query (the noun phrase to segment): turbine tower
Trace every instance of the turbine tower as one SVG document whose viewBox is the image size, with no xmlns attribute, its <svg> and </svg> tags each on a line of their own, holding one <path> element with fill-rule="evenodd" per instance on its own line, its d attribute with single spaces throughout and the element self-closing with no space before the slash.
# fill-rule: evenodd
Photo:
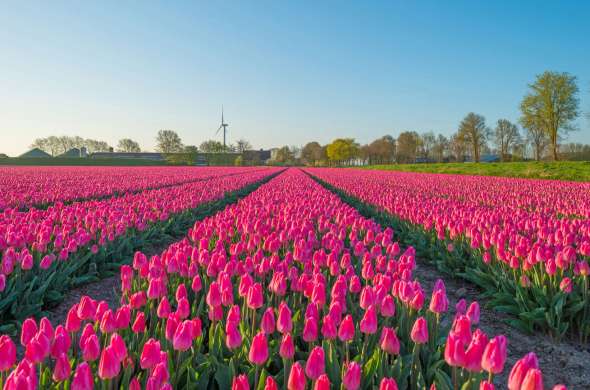
<svg viewBox="0 0 590 390">
<path fill-rule="evenodd" d="M 223 130 L 223 146 L 224 150 L 222 151 L 226 152 L 227 151 L 226 144 L 226 135 L 228 124 L 224 122 L 224 118 L 223 105 L 222 106 L 222 111 L 221 124 L 217 130 L 216 133 L 217 135 L 222 128 Z"/>
</svg>

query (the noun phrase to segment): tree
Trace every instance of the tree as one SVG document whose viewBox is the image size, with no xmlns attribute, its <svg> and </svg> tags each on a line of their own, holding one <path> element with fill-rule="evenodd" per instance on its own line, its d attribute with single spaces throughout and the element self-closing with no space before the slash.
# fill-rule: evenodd
<svg viewBox="0 0 590 390">
<path fill-rule="evenodd" d="M 275 158 L 275 162 L 283 164 L 293 164 L 295 161 L 294 155 L 288 146 L 283 146 L 277 150 Z"/>
<path fill-rule="evenodd" d="M 422 157 L 426 158 L 427 160 L 430 156 L 431 158 L 432 150 L 436 143 L 436 138 L 435 134 L 431 131 L 430 132 L 424 133 L 420 136 L 421 141 L 420 146 Z"/>
<path fill-rule="evenodd" d="M 119 141 L 117 147 L 117 151 L 121 152 L 136 153 L 141 152 L 141 149 L 138 143 L 128 138 L 124 138 L 120 140 Z"/>
<path fill-rule="evenodd" d="M 364 157 L 364 159 L 368 159 L 370 164 L 378 163 L 379 164 L 389 163 L 393 162 L 395 158 L 396 146 L 396 142 L 394 138 L 390 135 L 386 135 L 374 141 L 365 148 L 367 149 L 361 150 L 361 157 Z"/>
<path fill-rule="evenodd" d="M 107 152 L 111 150 L 110 144 L 106 143 L 108 142 L 89 139 L 88 139 L 84 141 L 84 145 L 87 149 L 88 153 L 103 152 Z"/>
<path fill-rule="evenodd" d="M 398 163 L 415 163 L 417 154 L 419 142 L 419 136 L 416 132 L 410 131 L 405 131 L 398 136 L 397 143 L 396 157 Z"/>
<path fill-rule="evenodd" d="M 465 162 L 465 157 L 467 146 L 464 139 L 462 135 L 458 133 L 456 133 L 451 136 L 449 143 L 449 146 L 455 158 L 455 161 L 461 162 Z"/>
<path fill-rule="evenodd" d="M 36 138 L 30 146 L 31 149 L 37 148 L 46 152 L 50 152 L 51 148 L 50 150 L 49 142 L 48 138 Z M 55 155 L 51 151 L 52 156 Z"/>
<path fill-rule="evenodd" d="M 532 145 L 534 152 L 534 156 L 536 161 L 540 161 L 543 157 L 546 148 L 549 142 L 545 131 L 534 123 L 530 123 L 526 128 L 527 136 L 527 141 Z"/>
<path fill-rule="evenodd" d="M 355 157 L 357 157 L 359 149 L 359 145 L 355 142 L 353 138 L 346 138 L 342 139 L 335 139 L 332 143 L 328 145 L 326 150 L 327 156 L 331 161 L 338 163 L 345 163 L 349 162 Z"/>
<path fill-rule="evenodd" d="M 460 124 L 458 132 L 472 151 L 472 160 L 479 163 L 481 150 L 485 147 L 487 138 L 488 138 L 490 131 L 485 122 L 485 118 L 482 116 L 471 112 L 464 118 Z"/>
<path fill-rule="evenodd" d="M 224 151 L 224 147 L 222 143 L 218 141 L 214 140 L 208 140 L 203 142 L 202 142 L 199 147 L 200 150 L 205 153 L 220 153 Z"/>
<path fill-rule="evenodd" d="M 186 145 L 185 147 L 184 145 L 183 151 L 184 153 L 193 154 L 197 154 L 199 151 L 198 147 L 194 145 Z"/>
<path fill-rule="evenodd" d="M 156 139 L 157 151 L 163 153 L 178 153 L 183 151 L 183 145 L 181 139 L 175 131 L 171 130 L 159 130 Z"/>
<path fill-rule="evenodd" d="M 514 145 L 520 141 L 520 135 L 517 126 L 506 119 L 499 119 L 496 126 L 494 133 L 495 139 L 495 143 L 500 153 L 501 159 L 502 161 L 506 161 L 506 158 Z"/>
<path fill-rule="evenodd" d="M 432 153 L 437 162 L 441 162 L 445 159 L 445 155 L 447 152 L 449 148 L 449 141 L 444 135 L 440 134 L 439 134 L 436 139 L 432 148 Z"/>
<path fill-rule="evenodd" d="M 577 118 L 579 102 L 577 95 L 578 89 L 575 76 L 564 73 L 546 71 L 537 77 L 534 83 L 529 85 L 529 92 L 525 96 L 521 104 L 521 122 L 523 127 L 540 129 L 545 133 L 550 143 L 553 160 L 558 160 L 558 142 L 561 136 L 574 129 L 573 121 Z"/>
<path fill-rule="evenodd" d="M 301 157 L 304 163 L 308 165 L 316 165 L 320 162 L 326 159 L 325 151 L 322 147 L 318 142 L 313 141 L 308 143 L 302 148 L 301 153 Z"/>
<path fill-rule="evenodd" d="M 252 146 L 247 140 L 243 139 L 239 139 L 236 143 L 236 149 L 239 154 L 243 153 L 248 150 L 252 149 Z"/>
</svg>

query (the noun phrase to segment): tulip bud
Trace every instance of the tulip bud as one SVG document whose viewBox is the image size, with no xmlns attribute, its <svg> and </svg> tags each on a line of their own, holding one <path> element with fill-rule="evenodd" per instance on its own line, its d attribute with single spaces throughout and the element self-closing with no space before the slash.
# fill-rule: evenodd
<svg viewBox="0 0 590 390">
<path fill-rule="evenodd" d="M 415 322 L 411 331 L 411 338 L 414 343 L 418 344 L 422 344 L 428 342 L 428 326 L 427 322 L 424 317 L 419 317 Z"/>
<path fill-rule="evenodd" d="M 238 376 L 233 378 L 232 385 L 232 390 L 249 390 L 250 388 L 247 375 L 242 374 Z"/>
<path fill-rule="evenodd" d="M 351 315 L 347 315 L 343 320 L 340 325 L 338 332 L 338 336 L 340 340 L 344 342 L 351 341 L 354 337 L 355 330 L 353 320 Z"/>
<path fill-rule="evenodd" d="M 102 351 L 99 364 L 98 373 L 99 377 L 104 380 L 107 379 L 111 379 L 119 375 L 120 370 L 121 366 L 121 362 L 118 358 L 113 346 L 109 345 Z"/>
<path fill-rule="evenodd" d="M 355 390 L 359 389 L 360 385 L 361 375 L 361 367 L 356 361 L 352 361 L 347 363 L 345 367 L 345 371 L 344 375 L 342 379 L 342 384 L 346 390 Z"/>
<path fill-rule="evenodd" d="M 71 383 L 70 390 L 92 390 L 94 385 L 93 378 L 90 366 L 85 362 L 81 362 L 77 367 L 75 372 Z"/>
<path fill-rule="evenodd" d="M 314 390 L 330 390 L 331 388 L 330 380 L 326 374 L 322 374 L 317 380 L 313 389 Z"/>
<path fill-rule="evenodd" d="M 56 382 L 60 382 L 68 379 L 71 373 L 71 368 L 69 360 L 66 354 L 64 353 L 57 358 L 53 373 L 53 380 Z"/>
<path fill-rule="evenodd" d="M 6 335 L 2 335 L 0 338 L 0 373 L 8 370 L 15 364 L 16 360 L 16 347 L 14 343 L 10 337 Z"/>
<path fill-rule="evenodd" d="M 269 356 L 267 340 L 265 333 L 260 332 L 252 339 L 252 344 L 250 348 L 248 357 L 250 362 L 257 365 L 261 365 L 265 363 Z"/>
<path fill-rule="evenodd" d="M 282 338 L 280 346 L 279 351 L 280 356 L 284 359 L 292 359 L 294 355 L 295 351 L 294 345 L 291 334 L 289 333 L 285 333 Z"/>
<path fill-rule="evenodd" d="M 296 362 L 292 365 L 288 380 L 287 389 L 290 390 L 305 390 L 306 382 L 305 375 L 302 368 L 299 363 L 300 362 Z"/>
<path fill-rule="evenodd" d="M 398 390 L 397 382 L 396 382 L 394 378 L 383 378 L 380 384 L 379 389 L 380 390 Z"/>
<path fill-rule="evenodd" d="M 503 370 L 507 355 L 507 341 L 505 336 L 501 335 L 493 338 L 487 345 L 484 351 L 481 364 L 483 369 L 490 373 L 497 374 Z"/>
<path fill-rule="evenodd" d="M 312 381 L 318 379 L 325 371 L 325 357 L 323 348 L 319 346 L 315 346 L 312 350 L 308 358 L 306 365 L 305 371 L 307 375 Z"/>
</svg>

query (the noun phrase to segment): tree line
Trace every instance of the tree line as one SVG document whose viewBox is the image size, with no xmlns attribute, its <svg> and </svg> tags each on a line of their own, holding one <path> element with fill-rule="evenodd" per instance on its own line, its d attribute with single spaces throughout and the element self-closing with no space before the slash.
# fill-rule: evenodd
<svg viewBox="0 0 590 390">
<path fill-rule="evenodd" d="M 299 156 L 292 151 L 288 153 L 282 148 L 276 160 L 280 163 L 301 163 L 311 165 L 338 165 L 437 162 L 449 162 L 480 161 L 484 155 L 495 154 L 502 161 L 517 161 L 532 158 L 539 160 L 547 158 L 554 160 L 562 159 L 577 160 L 590 159 L 590 146 L 577 143 L 567 143 L 563 142 L 569 132 L 576 129 L 574 122 L 579 115 L 578 88 L 576 78 L 569 73 L 548 72 L 538 75 L 533 83 L 528 86 L 528 90 L 520 105 L 521 115 L 517 124 L 505 119 L 499 119 L 492 127 L 488 126 L 484 116 L 472 112 L 467 114 L 460 123 L 456 132 L 449 137 L 431 132 L 419 134 L 414 131 L 404 131 L 395 138 L 390 135 L 383 136 L 366 145 L 360 145 L 352 138 L 339 138 L 326 145 L 321 145 L 317 142 L 310 142 L 303 147 Z"/>
<path fill-rule="evenodd" d="M 120 152 L 137 153 L 142 151 L 138 142 L 128 138 L 124 138 L 119 140 L 115 149 L 105 141 L 90 139 L 86 139 L 79 136 L 72 136 L 62 135 L 35 139 L 30 147 L 42 150 L 55 157 L 64 153 L 74 148 L 80 149 L 85 147 L 89 154 L 100 152 L 111 152 L 115 151 Z M 224 146 L 221 142 L 214 140 L 207 140 L 201 143 L 199 147 L 192 145 L 184 145 L 179 135 L 174 130 L 161 130 L 157 132 L 156 141 L 156 151 L 166 154 L 179 153 L 195 153 L 199 152 L 208 153 L 219 153 L 228 152 L 241 153 L 252 148 L 251 144 L 246 139 L 240 139 L 234 144 Z"/>
</svg>

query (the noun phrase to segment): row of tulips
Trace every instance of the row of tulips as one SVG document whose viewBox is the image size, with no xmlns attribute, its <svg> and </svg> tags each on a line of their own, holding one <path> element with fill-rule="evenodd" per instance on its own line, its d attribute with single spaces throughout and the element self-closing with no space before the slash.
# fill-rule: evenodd
<svg viewBox="0 0 590 390">
<path fill-rule="evenodd" d="M 0 319 L 22 318 L 40 309 L 45 298 L 49 304 L 60 299 L 60 294 L 54 290 L 55 285 L 62 290 L 69 285 L 81 284 L 93 278 L 102 263 L 110 267 L 112 258 L 122 251 L 141 243 L 141 239 L 159 233 L 164 225 L 169 231 L 174 228 L 173 224 L 181 216 L 192 224 L 192 211 L 199 207 L 207 207 L 211 202 L 223 199 L 226 194 L 260 181 L 278 171 L 274 168 L 243 168 L 240 174 L 229 173 L 206 180 L 100 200 L 78 202 L 70 205 L 56 204 L 45 210 L 32 209 L 26 212 L 7 210 L 0 214 Z"/>
<path fill-rule="evenodd" d="M 428 303 L 421 284 L 411 276 L 415 265 L 414 248 L 403 249 L 393 240 L 394 232 L 364 217 L 300 171 L 290 169 L 223 211 L 196 223 L 185 238 L 150 259 L 138 251 L 131 266 L 121 266 L 121 305 L 116 309 L 85 296 L 69 310 L 65 323 L 54 327 L 44 318 L 38 324 L 31 318 L 23 324 L 19 341 L 25 349 L 24 357 L 17 362 L 15 342 L 3 335 L 0 342 L 0 371 L 5 389 L 65 388 L 74 390 L 99 388 L 162 389 L 286 389 L 293 390 L 342 388 L 347 390 L 368 389 L 494 389 L 494 376 L 503 371 L 508 348 L 506 337 L 487 335 L 478 328 L 479 305 L 462 301 L 451 311 L 443 281 L 438 281 Z M 512 369 L 508 389 L 543 389 L 542 375 L 533 353 L 522 358 Z M 443 325 L 447 316 L 452 320 L 450 330 Z"/>
<path fill-rule="evenodd" d="M 359 170 L 309 169 L 309 173 L 365 204 L 375 205 L 410 227 L 410 242 L 428 244 L 423 257 L 436 261 L 441 269 L 461 275 L 481 286 L 493 299 L 492 303 L 500 310 L 513 314 L 512 324 L 529 332 L 542 328 L 558 339 L 567 333 L 578 336 L 586 343 L 590 332 L 590 264 L 590 201 L 589 184 L 485 177 L 477 177 Z"/>
<path fill-rule="evenodd" d="M 0 166 L 0 212 L 6 208 L 27 209 L 31 207 L 44 208 L 57 202 L 70 203 L 77 200 L 99 198 L 161 187 L 181 184 L 213 177 L 243 172 L 244 168 L 232 167 L 209 167 L 205 168 L 185 167 L 100 167 L 92 166 L 78 167 L 72 166 L 30 167 Z"/>
</svg>

